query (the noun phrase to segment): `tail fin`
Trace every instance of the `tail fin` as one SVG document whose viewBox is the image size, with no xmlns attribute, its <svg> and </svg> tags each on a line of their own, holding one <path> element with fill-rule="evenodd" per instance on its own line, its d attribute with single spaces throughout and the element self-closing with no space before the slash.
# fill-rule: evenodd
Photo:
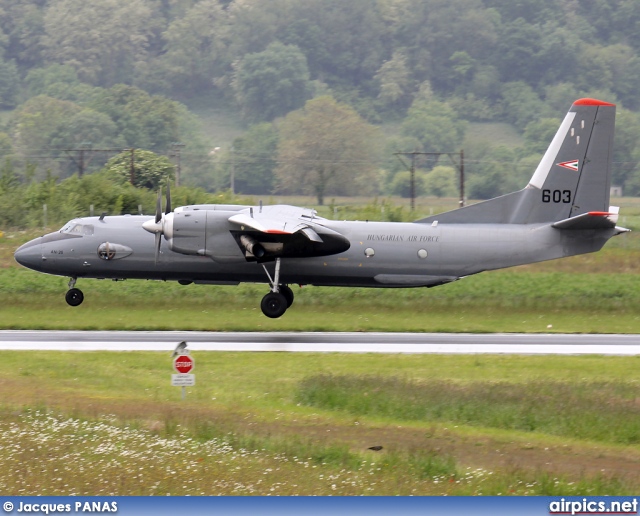
<svg viewBox="0 0 640 516">
<path fill-rule="evenodd" d="M 506 223 L 521 224 L 555 222 L 591 212 L 608 212 L 609 206 L 611 164 L 616 105 L 593 99 L 580 99 L 573 104 L 566 116 L 527 186 L 522 190 L 483 202 L 417 221 L 422 223 L 438 221 L 444 223 Z"/>
</svg>

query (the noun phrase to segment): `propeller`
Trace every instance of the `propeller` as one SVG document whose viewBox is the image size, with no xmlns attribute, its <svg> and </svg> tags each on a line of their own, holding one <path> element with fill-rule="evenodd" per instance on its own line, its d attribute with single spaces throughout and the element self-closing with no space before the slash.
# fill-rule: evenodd
<svg viewBox="0 0 640 516">
<path fill-rule="evenodd" d="M 142 226 L 145 230 L 155 235 L 155 264 L 157 265 L 161 244 L 161 238 L 164 234 L 166 238 L 165 226 L 169 222 L 168 217 L 171 212 L 171 206 L 170 187 L 168 183 L 167 185 L 165 211 L 163 216 L 162 209 L 162 188 L 159 189 L 156 204 L 155 220 L 150 220 L 143 223 Z"/>
<path fill-rule="evenodd" d="M 171 202 L 170 189 L 170 184 L 168 181 L 167 183 L 166 200 L 165 211 L 165 215 L 168 215 L 172 210 Z M 160 192 L 161 194 L 161 189 Z"/>
</svg>

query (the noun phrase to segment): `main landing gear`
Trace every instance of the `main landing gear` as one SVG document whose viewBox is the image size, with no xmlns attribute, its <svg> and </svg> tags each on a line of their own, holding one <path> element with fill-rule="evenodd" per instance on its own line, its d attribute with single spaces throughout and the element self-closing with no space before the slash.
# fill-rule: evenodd
<svg viewBox="0 0 640 516">
<path fill-rule="evenodd" d="M 261 304 L 261 308 L 264 315 L 270 318 L 280 318 L 292 304 L 294 300 L 294 294 L 290 287 L 279 283 L 281 259 L 276 257 L 276 262 L 274 278 L 272 278 L 265 266 L 262 264 L 271 286 L 271 291 L 263 297 Z"/>
<path fill-rule="evenodd" d="M 68 304 L 73 307 L 78 306 L 83 302 L 84 298 L 83 292 L 80 289 L 76 288 L 75 289 L 76 277 L 71 277 L 68 284 L 69 289 L 65 295 L 65 299 Z"/>
</svg>

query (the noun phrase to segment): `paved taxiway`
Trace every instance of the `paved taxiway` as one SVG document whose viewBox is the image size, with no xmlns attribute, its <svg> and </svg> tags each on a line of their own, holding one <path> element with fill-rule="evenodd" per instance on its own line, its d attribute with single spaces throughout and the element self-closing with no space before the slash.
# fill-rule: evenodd
<svg viewBox="0 0 640 516">
<path fill-rule="evenodd" d="M 311 333 L 281 332 L 255 333 L 163 331 L 159 332 L 137 331 L 0 331 L 0 350 L 122 351 L 164 351 L 171 352 L 180 341 L 187 341 L 191 351 L 266 351 L 311 352 L 388 353 L 437 353 L 450 354 L 463 353 L 564 354 L 640 355 L 640 335 L 510 334 L 443 334 L 405 333 Z"/>
</svg>

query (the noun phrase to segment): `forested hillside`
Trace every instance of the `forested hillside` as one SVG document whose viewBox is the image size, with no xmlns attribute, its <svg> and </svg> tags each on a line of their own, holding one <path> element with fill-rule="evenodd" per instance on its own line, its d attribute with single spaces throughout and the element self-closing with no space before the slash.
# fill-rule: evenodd
<svg viewBox="0 0 640 516">
<path fill-rule="evenodd" d="M 11 0 L 0 0 L 0 105 L 5 111 L 0 132 L 0 154 L 4 157 L 2 195 L 41 181 L 97 172 L 120 151 L 137 147 L 167 156 L 179 170 L 181 183 L 215 191 L 229 188 L 245 194 L 300 193 L 317 195 L 320 202 L 327 194 L 407 195 L 408 173 L 394 151 L 457 152 L 464 146 L 469 198 L 485 198 L 523 187 L 573 99 L 588 96 L 616 103 L 619 108 L 614 162 L 614 183 L 623 187 L 625 195 L 640 195 L 640 86 L 640 2 L 634 0 Z M 438 161 L 418 160 L 419 194 L 449 196 L 457 193 L 456 175 L 448 156 Z M 236 120 L 239 137 L 217 142 L 198 120 L 204 111 Z M 522 145 L 506 146 L 492 142 L 488 128 L 507 123 Z M 483 136 L 465 139 L 470 127 Z"/>
</svg>

